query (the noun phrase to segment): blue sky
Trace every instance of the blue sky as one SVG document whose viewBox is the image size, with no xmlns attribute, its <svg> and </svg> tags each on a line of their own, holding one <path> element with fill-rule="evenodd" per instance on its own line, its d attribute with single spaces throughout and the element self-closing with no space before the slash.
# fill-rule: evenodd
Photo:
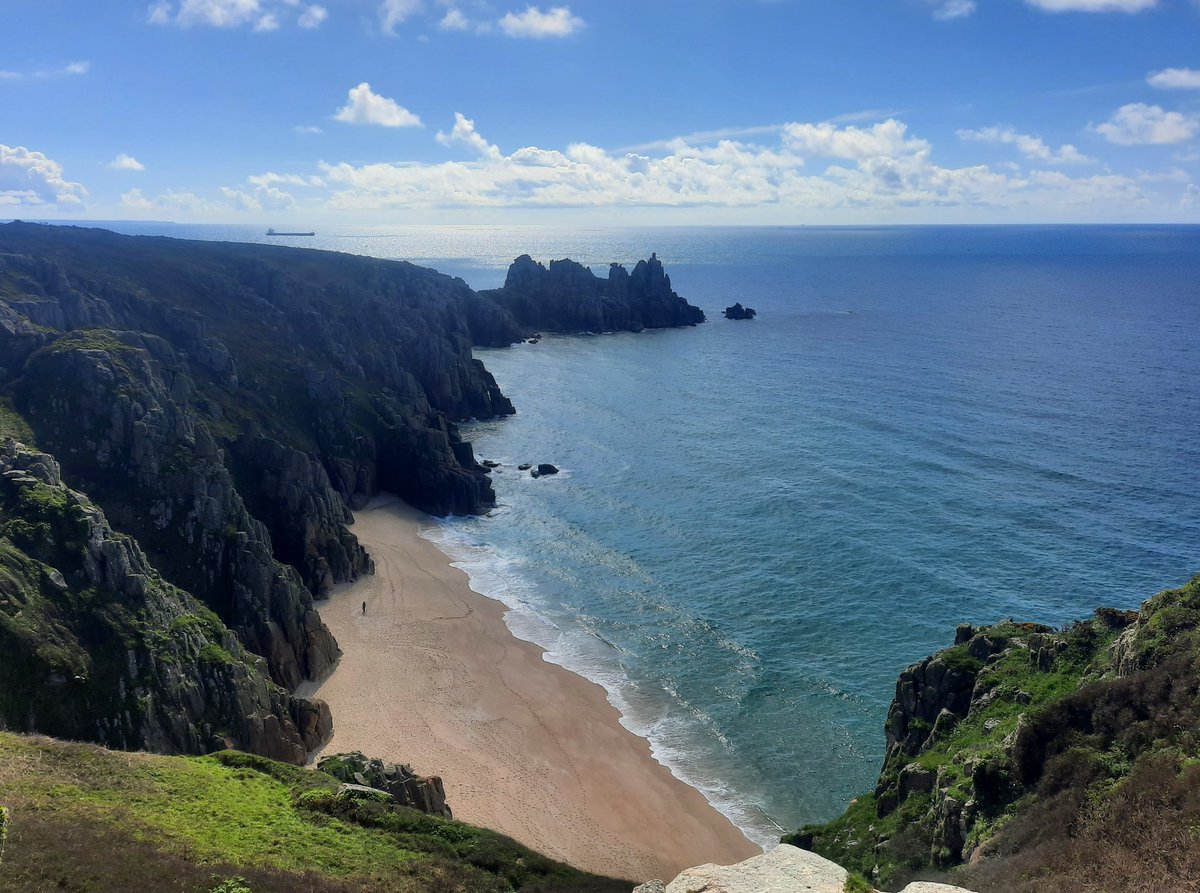
<svg viewBox="0 0 1200 893">
<path fill-rule="evenodd" d="M 285 223 L 427 223 L 768 224 L 1095 221 L 1200 221 L 1200 0 L 577 0 L 536 4 L 494 0 L 0 0 L 0 217 Z"/>
</svg>

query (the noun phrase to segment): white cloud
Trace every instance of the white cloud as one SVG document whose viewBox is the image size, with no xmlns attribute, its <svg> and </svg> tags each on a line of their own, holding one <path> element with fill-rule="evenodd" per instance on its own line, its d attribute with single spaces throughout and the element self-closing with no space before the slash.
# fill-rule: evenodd
<svg viewBox="0 0 1200 893">
<path fill-rule="evenodd" d="M 905 123 L 892 119 L 865 128 L 799 121 L 760 130 L 774 137 L 763 144 L 726 139 L 698 146 L 681 138 L 652 144 L 663 148 L 654 152 L 612 151 L 581 143 L 558 149 L 524 147 L 507 154 L 480 135 L 471 120 L 459 114 L 451 131 L 437 136 L 444 145 L 464 144 L 476 150 L 474 160 L 437 163 L 320 164 L 321 175 L 332 191 L 326 207 L 349 214 L 397 209 L 528 208 L 720 208 L 731 214 L 742 208 L 760 215 L 807 216 L 840 213 L 909 214 L 913 208 L 960 209 L 1082 208 L 1134 205 L 1141 200 L 1140 185 L 1132 178 L 1115 175 L 1073 178 L 1057 171 L 1006 172 L 979 165 L 951 169 L 932 162 L 930 143 L 909 133 Z"/>
<path fill-rule="evenodd" d="M 301 6 L 300 0 L 157 0 L 147 9 L 147 22 L 158 25 L 174 25 L 185 28 L 200 26 L 232 28 L 248 25 L 256 32 L 269 32 L 278 30 L 283 24 L 293 22 L 303 28 L 316 28 L 327 16 L 327 11 L 319 5 Z"/>
<path fill-rule="evenodd" d="M 0 81 L 7 80 L 11 81 L 22 80 L 29 78 L 36 79 L 42 79 L 81 75 L 88 73 L 91 66 L 90 61 L 81 60 L 71 62 L 56 68 L 43 68 L 28 73 L 8 70 L 0 70 Z"/>
<path fill-rule="evenodd" d="M 136 188 L 120 195 L 122 207 L 140 212 L 157 211 L 173 214 L 195 216 L 210 216 L 229 211 L 231 206 L 226 203 L 214 202 L 197 195 L 193 192 L 169 190 L 151 198 L 147 197 L 141 189 Z"/>
<path fill-rule="evenodd" d="M 68 208 L 81 206 L 87 191 L 81 184 L 65 180 L 61 165 L 40 152 L 32 151 L 22 146 L 12 147 L 0 143 L 0 205 L 56 205 Z"/>
<path fill-rule="evenodd" d="M 976 0 L 936 0 L 936 4 L 933 14 L 934 18 L 940 20 L 949 20 L 967 17 L 973 14 L 977 8 Z"/>
<path fill-rule="evenodd" d="M 418 116 L 398 104 L 393 100 L 374 93 L 366 81 L 349 90 L 347 103 L 334 116 L 336 120 L 352 124 L 369 124 L 395 128 L 400 127 L 418 127 L 423 126 Z"/>
<path fill-rule="evenodd" d="M 580 18 L 571 14 L 569 7 L 563 6 L 550 8 L 544 13 L 538 7 L 530 5 L 521 13 L 507 12 L 498 23 L 502 31 L 510 37 L 527 38 L 539 38 L 566 37 L 585 27 L 585 22 Z"/>
<path fill-rule="evenodd" d="M 297 125 L 292 128 L 294 132 L 301 135 L 318 135 L 324 132 L 321 127 L 313 125 Z"/>
<path fill-rule="evenodd" d="M 232 214 L 270 210 L 289 210 L 295 207 L 295 199 L 288 193 L 269 186 L 260 186 L 248 191 L 223 186 L 218 189 L 221 199 L 214 200 L 189 191 L 168 190 L 152 197 L 148 196 L 140 189 L 134 189 L 120 195 L 121 206 L 126 209 L 142 213 L 156 213 L 203 218 L 222 219 Z"/>
<path fill-rule="evenodd" d="M 311 5 L 306 7 L 299 17 L 297 23 L 301 28 L 310 29 L 318 28 L 328 17 L 328 13 L 327 9 L 319 5 Z"/>
<path fill-rule="evenodd" d="M 1101 134 L 1110 142 L 1121 145 L 1161 145 L 1182 143 L 1192 138 L 1200 129 L 1200 119 L 1186 116 L 1178 112 L 1168 112 L 1158 106 L 1141 103 L 1123 105 L 1107 122 L 1092 126 L 1093 131 Z"/>
<path fill-rule="evenodd" d="M 1159 0 L 1025 0 L 1028 4 L 1048 12 L 1114 12 L 1135 13 L 1156 7 Z"/>
<path fill-rule="evenodd" d="M 436 136 L 439 143 L 449 146 L 455 143 L 462 143 L 474 149 L 477 153 L 486 158 L 498 159 L 502 156 L 498 147 L 487 142 L 475 129 L 474 121 L 459 113 L 455 113 L 455 123 L 449 135 L 439 131 Z"/>
<path fill-rule="evenodd" d="M 925 157 L 931 148 L 926 141 L 908 137 L 906 125 L 893 118 L 865 129 L 852 126 L 838 127 L 830 122 L 818 124 L 788 124 L 783 127 L 783 141 L 785 145 L 799 150 L 803 155 L 851 160 L 885 156 L 910 155 Z"/>
<path fill-rule="evenodd" d="M 1184 68 L 1169 68 L 1147 75 L 1147 84 L 1160 89 L 1200 89 L 1200 70 Z"/>
<path fill-rule="evenodd" d="M 284 184 L 302 187 L 320 187 L 326 185 L 320 177 L 312 176 L 303 176 L 296 174 L 280 174 L 273 172 L 267 172 L 260 175 L 254 175 L 247 178 L 248 182 L 254 186 L 267 187 L 277 184 Z"/>
<path fill-rule="evenodd" d="M 145 169 L 144 165 L 135 158 L 125 153 L 120 153 L 107 165 L 110 169 L 132 171 L 142 171 Z"/>
<path fill-rule="evenodd" d="M 260 186 L 251 193 L 227 187 L 221 187 L 220 191 L 234 211 L 241 212 L 267 210 L 289 210 L 295 207 L 295 200 L 292 195 L 284 191 L 268 186 Z"/>
<path fill-rule="evenodd" d="M 380 26 L 384 33 L 395 34 L 395 27 L 409 18 L 423 7 L 423 0 L 383 0 L 379 7 L 378 13 L 380 22 Z"/>
<path fill-rule="evenodd" d="M 437 26 L 443 30 L 466 30 L 470 28 L 470 23 L 466 16 L 457 8 L 450 8 L 439 22 Z"/>
<path fill-rule="evenodd" d="M 957 131 L 957 135 L 961 140 L 969 141 L 1013 145 L 1027 158 L 1055 164 L 1072 164 L 1091 163 L 1096 160 L 1082 154 L 1073 144 L 1064 144 L 1056 151 L 1039 137 L 1018 132 L 1012 127 L 993 127 L 976 130 L 963 129 Z"/>
</svg>

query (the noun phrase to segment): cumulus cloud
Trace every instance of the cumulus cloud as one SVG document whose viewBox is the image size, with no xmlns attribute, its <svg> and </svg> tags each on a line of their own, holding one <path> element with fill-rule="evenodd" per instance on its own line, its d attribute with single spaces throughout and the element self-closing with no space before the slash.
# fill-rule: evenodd
<svg viewBox="0 0 1200 893">
<path fill-rule="evenodd" d="M 1158 106 L 1141 103 L 1123 105 L 1107 122 L 1091 126 L 1094 131 L 1104 136 L 1109 142 L 1121 145 L 1161 145 L 1176 144 L 1188 141 L 1200 130 L 1200 119 L 1177 112 L 1168 112 Z"/>
<path fill-rule="evenodd" d="M 147 10 L 147 21 L 157 25 L 173 25 L 185 28 L 200 26 L 223 28 L 233 28 L 249 25 L 254 31 L 267 32 L 278 30 L 285 22 L 294 22 L 302 28 L 316 28 L 327 18 L 327 9 L 318 5 L 301 6 L 300 0 L 157 0 Z"/>
<path fill-rule="evenodd" d="M 387 34 L 394 34 L 397 26 L 422 9 L 423 5 L 422 0 L 383 0 L 378 9 L 379 20 L 382 31 Z"/>
<path fill-rule="evenodd" d="M 967 141 L 1012 145 L 1027 158 L 1055 164 L 1071 164 L 1090 163 L 1096 160 L 1079 152 L 1073 144 L 1064 144 L 1056 151 L 1037 136 L 1019 133 L 1013 127 L 992 127 L 977 130 L 961 129 L 955 134 L 961 139 Z"/>
<path fill-rule="evenodd" d="M 538 7 L 530 5 L 521 13 L 507 12 L 498 23 L 502 31 L 510 37 L 525 38 L 557 38 L 566 37 L 585 27 L 585 22 L 580 18 L 572 14 L 567 6 L 553 7 L 544 12 Z"/>
<path fill-rule="evenodd" d="M 1147 84 L 1159 89 L 1200 89 L 1200 70 L 1184 68 L 1169 68 L 1147 75 Z"/>
<path fill-rule="evenodd" d="M 267 210 L 277 210 L 281 211 L 294 209 L 296 203 L 294 197 L 285 191 L 269 186 L 260 186 L 251 192 L 225 187 L 220 188 L 221 193 L 233 210 L 241 212 Z"/>
<path fill-rule="evenodd" d="M 30 150 L 21 146 L 11 147 L 0 143 L 0 205 L 7 206 L 19 205 L 56 206 L 63 208 L 78 208 L 87 194 L 87 190 L 79 183 L 68 181 L 64 178 L 61 165 L 40 152 Z"/>
<path fill-rule="evenodd" d="M 466 16 L 457 8 L 450 8 L 438 23 L 438 27 L 444 30 L 466 30 L 470 28 L 470 23 Z"/>
<path fill-rule="evenodd" d="M 476 131 L 474 121 L 459 113 L 455 113 L 455 124 L 449 134 L 438 131 L 436 138 L 441 144 L 449 146 L 459 142 L 473 149 L 480 155 L 486 158 L 497 159 L 501 157 L 500 149 L 496 146 L 489 143 Z"/>
<path fill-rule="evenodd" d="M 110 169 L 132 171 L 142 171 L 145 169 L 144 165 L 135 158 L 125 153 L 120 153 L 107 165 Z"/>
<path fill-rule="evenodd" d="M 266 210 L 292 210 L 295 206 L 295 198 L 288 193 L 270 186 L 259 186 L 249 191 L 221 186 L 218 191 L 220 199 L 209 198 L 190 191 L 167 190 L 154 196 L 148 196 L 140 189 L 134 189 L 120 195 L 120 203 L 125 209 L 142 213 L 156 213 L 205 218 L 222 218 L 234 213 L 256 212 Z"/>
<path fill-rule="evenodd" d="M 699 145 L 682 138 L 657 142 L 658 151 L 612 151 L 580 142 L 559 150 L 525 146 L 506 154 L 479 133 L 471 119 L 459 114 L 451 131 L 437 135 L 443 145 L 467 145 L 475 151 L 473 160 L 436 163 L 320 164 L 321 176 L 331 190 L 326 206 L 346 213 L 421 208 L 694 208 L 753 209 L 764 214 L 862 210 L 875 214 L 911 208 L 1056 208 L 1138 202 L 1141 190 L 1136 180 L 1118 175 L 1071 177 L 1058 171 L 1005 172 L 982 165 L 952 168 L 934 163 L 930 143 L 910 133 L 904 123 L 893 118 L 868 127 L 796 122 L 761 129 L 772 138 L 759 143 L 727 138 Z"/>
<path fill-rule="evenodd" d="M 940 20 L 949 20 L 967 17 L 973 14 L 977 8 L 976 0 L 937 0 L 933 13 L 934 18 Z"/>
<path fill-rule="evenodd" d="M 140 212 L 161 212 L 178 215 L 197 216 L 210 216 L 228 212 L 231 208 L 229 203 L 215 202 L 188 191 L 168 190 L 152 198 L 145 195 L 139 187 L 121 195 L 121 204 L 124 208 Z"/>
<path fill-rule="evenodd" d="M 1030 5 L 1048 12 L 1114 12 L 1135 13 L 1153 8 L 1158 5 L 1158 0 L 1025 0 Z"/>
<path fill-rule="evenodd" d="M 283 184 L 301 187 L 318 187 L 326 185 L 320 177 L 312 176 L 304 176 L 296 174 L 280 174 L 273 172 L 267 172 L 260 175 L 254 175 L 246 178 L 250 184 L 260 187 L 268 187 L 278 184 Z"/>
<path fill-rule="evenodd" d="M 376 125 L 394 128 L 403 127 L 419 127 L 423 126 L 419 117 L 394 101 L 373 92 L 368 82 L 364 82 L 349 90 L 347 103 L 334 116 L 336 120 L 352 124 L 362 124 Z"/>
<path fill-rule="evenodd" d="M 326 8 L 315 4 L 306 7 L 297 19 L 297 23 L 301 28 L 308 29 L 313 29 L 317 28 L 325 21 L 328 16 L 328 12 Z"/>
</svg>

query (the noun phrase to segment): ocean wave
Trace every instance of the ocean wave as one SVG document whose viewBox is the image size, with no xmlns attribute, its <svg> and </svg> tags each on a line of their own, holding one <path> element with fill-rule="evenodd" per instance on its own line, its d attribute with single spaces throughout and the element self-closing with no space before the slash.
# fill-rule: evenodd
<svg viewBox="0 0 1200 893">
<path fill-rule="evenodd" d="M 452 566 L 466 572 L 471 589 L 506 606 L 505 623 L 514 636 L 544 649 L 544 659 L 603 687 L 610 704 L 619 712 L 621 725 L 649 743 L 652 756 L 678 779 L 696 789 L 751 840 L 764 848 L 774 844 L 786 830 L 743 792 L 738 791 L 713 772 L 705 771 L 704 757 L 688 744 L 702 734 L 732 753 L 733 746 L 716 721 L 703 710 L 689 703 L 667 679 L 659 696 L 632 681 L 619 660 L 623 650 L 599 634 L 583 617 L 551 615 L 536 586 L 522 571 L 526 560 L 478 542 L 463 527 L 472 521 L 438 520 L 436 524 L 422 526 L 419 534 L 445 554 Z"/>
</svg>

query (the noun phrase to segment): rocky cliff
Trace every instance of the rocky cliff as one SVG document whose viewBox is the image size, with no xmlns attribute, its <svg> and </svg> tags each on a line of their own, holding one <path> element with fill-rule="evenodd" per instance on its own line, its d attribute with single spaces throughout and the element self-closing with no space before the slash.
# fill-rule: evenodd
<svg viewBox="0 0 1200 893">
<path fill-rule="evenodd" d="M 0 448 L 0 654 L 0 717 L 7 727 L 100 742 L 112 747 L 196 754 L 229 746 L 297 764 L 333 730 L 325 703 L 294 698 L 269 680 L 263 660 L 248 651 L 211 611 L 189 594 L 165 581 L 130 537 L 112 531 L 103 513 L 87 497 L 65 486 L 54 458 L 9 439 Z"/>
<path fill-rule="evenodd" d="M 611 264 L 606 280 L 595 276 L 590 269 L 568 259 L 552 261 L 548 268 L 524 254 L 511 265 L 503 288 L 480 293 L 506 309 L 525 331 L 582 332 L 639 331 L 643 329 L 694 325 L 706 321 L 703 311 L 689 304 L 672 290 L 670 280 L 656 256 L 638 262 L 631 273 L 619 264 Z"/>
<path fill-rule="evenodd" d="M 915 664 L 900 675 L 886 725 L 887 754 L 875 790 L 853 802 L 844 816 L 826 825 L 808 826 L 785 840 L 812 849 L 882 883 L 936 869 L 949 869 L 982 891 L 1014 891 L 1182 889 L 1182 879 L 1200 876 L 1200 842 L 1194 830 L 1200 817 L 1200 769 L 1193 760 L 1200 746 L 1200 579 L 1154 596 L 1137 612 L 1099 610 L 1094 617 L 1063 630 L 1010 622 L 978 629 L 960 626 L 953 646 Z"/>
<path fill-rule="evenodd" d="M 313 602 L 332 586 L 372 571 L 371 560 L 353 535 L 351 510 L 384 488 L 433 513 L 478 512 L 494 499 L 490 484 L 454 425 L 457 420 L 509 414 L 513 407 L 471 352 L 472 344 L 503 345 L 520 338 L 519 327 L 505 310 L 457 280 L 404 263 L 276 247 L 121 236 L 100 230 L 12 223 L 0 227 L 0 428 L 50 453 L 66 485 L 83 494 L 139 551 L 140 559 L 168 588 L 199 598 L 224 638 L 211 643 L 266 677 L 271 698 L 245 703 L 281 727 L 257 743 L 224 712 L 219 720 L 198 714 L 221 703 L 213 685 L 190 691 L 191 710 L 179 712 L 180 726 L 164 734 L 111 699 L 78 700 L 78 725 L 64 725 L 66 715 L 23 711 L 40 688 L 0 707 L 0 725 L 72 735 L 122 746 L 191 751 L 225 738 L 257 752 L 298 760 L 296 728 L 328 722 L 285 695 L 301 683 L 328 673 L 339 653 Z M 241 675 L 226 686 L 242 699 L 263 680 Z M 168 677 L 160 673 L 138 690 L 153 701 Z M 199 666 L 178 661 L 179 673 L 188 676 Z M 146 616 L 174 621 L 157 608 Z M 69 579 L 71 598 L 82 597 Z"/>
</svg>

